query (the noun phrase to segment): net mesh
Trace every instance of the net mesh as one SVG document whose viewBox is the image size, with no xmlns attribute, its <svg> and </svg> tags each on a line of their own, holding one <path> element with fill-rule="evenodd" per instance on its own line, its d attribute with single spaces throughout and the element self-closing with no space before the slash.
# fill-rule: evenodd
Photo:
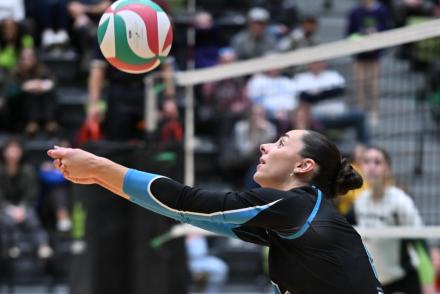
<svg viewBox="0 0 440 294">
<path fill-rule="evenodd" d="M 196 87 L 196 141 L 192 141 L 186 152 L 194 146 L 195 158 L 194 174 L 197 182 L 203 182 L 209 173 L 206 169 L 213 168 L 218 181 L 218 170 L 223 168 L 219 162 L 224 159 L 221 154 L 222 145 L 212 147 L 208 144 L 201 144 L 197 123 L 203 104 L 198 97 L 197 86 L 229 79 L 244 79 L 248 82 L 253 75 L 273 69 L 281 69 L 286 77 L 293 78 L 307 70 L 307 65 L 313 62 L 325 60 L 330 70 L 338 72 L 345 80 L 344 91 L 338 98 L 351 108 L 358 105 L 359 83 L 365 83 L 370 95 L 378 95 L 377 118 L 371 118 L 369 111 L 365 112 L 367 128 L 370 136 L 370 142 L 389 151 L 392 158 L 392 167 L 395 184 L 409 195 L 414 202 L 423 222 L 423 229 L 416 229 L 405 225 L 405 220 L 395 221 L 394 226 L 400 222 L 401 227 L 394 227 L 378 229 L 359 228 L 360 232 L 368 237 L 389 238 L 418 238 L 423 237 L 433 239 L 440 238 L 440 202 L 438 198 L 440 171 L 440 139 L 439 132 L 440 84 L 438 80 L 440 53 L 440 20 L 428 20 L 419 24 L 375 34 L 359 40 L 345 40 L 270 56 L 192 71 L 180 72 L 177 76 L 176 82 L 181 87 Z M 356 74 L 355 58 L 359 54 L 373 50 L 380 50 L 380 68 L 377 72 L 377 93 L 371 92 L 371 84 L 367 83 L 374 78 L 374 73 L 366 73 L 363 77 Z M 330 136 L 346 154 L 350 153 L 359 139 L 355 123 L 345 127 L 328 128 L 325 133 Z M 209 167 L 202 162 L 210 151 L 214 157 L 207 157 Z M 377 119 L 378 123 L 371 123 L 371 119 Z"/>
</svg>

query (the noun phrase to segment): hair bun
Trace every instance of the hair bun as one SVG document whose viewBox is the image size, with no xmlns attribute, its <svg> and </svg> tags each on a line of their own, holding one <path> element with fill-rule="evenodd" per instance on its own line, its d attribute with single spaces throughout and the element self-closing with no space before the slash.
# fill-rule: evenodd
<svg viewBox="0 0 440 294">
<path fill-rule="evenodd" d="M 359 173 L 355 171 L 348 160 L 345 157 L 341 162 L 341 168 L 337 175 L 336 179 L 335 188 L 336 195 L 341 195 L 346 194 L 348 191 L 359 188 L 363 185 L 363 180 Z"/>
</svg>

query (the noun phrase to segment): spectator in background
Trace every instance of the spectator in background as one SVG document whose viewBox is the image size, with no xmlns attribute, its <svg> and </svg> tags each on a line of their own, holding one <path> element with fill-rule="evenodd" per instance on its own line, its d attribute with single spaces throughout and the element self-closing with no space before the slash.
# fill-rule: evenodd
<svg viewBox="0 0 440 294">
<path fill-rule="evenodd" d="M 277 69 L 273 69 L 264 73 L 255 74 L 248 82 L 247 87 L 247 93 L 253 104 L 261 105 L 267 113 L 269 119 L 275 123 L 276 123 L 278 128 L 284 129 L 283 125 L 288 124 L 291 113 L 297 108 L 298 103 L 297 91 L 293 80 L 282 75 L 281 70 Z"/>
<path fill-rule="evenodd" d="M 277 134 L 276 126 L 267 119 L 265 109 L 259 105 L 253 105 L 249 112 L 248 118 L 237 122 L 234 127 L 234 144 L 230 153 L 230 160 L 233 160 L 235 164 L 244 167 L 246 171 L 245 176 L 245 187 L 250 189 L 256 187 L 257 185 L 253 179 L 253 175 L 256 169 L 257 161 L 260 145 L 265 142 L 271 142 L 276 138 Z M 239 157 L 241 161 L 237 161 Z"/>
<path fill-rule="evenodd" d="M 218 51 L 220 48 L 220 33 L 216 25 L 215 26 L 211 13 L 203 11 L 196 14 L 194 21 L 195 32 L 196 40 L 194 50 L 194 59 L 196 68 L 202 68 L 212 66 L 217 64 L 218 60 Z"/>
<path fill-rule="evenodd" d="M 107 104 L 106 111 L 104 117 L 102 135 L 109 140 L 122 141 L 126 140 L 143 138 L 144 132 L 143 126 L 144 110 L 144 80 L 145 76 L 140 74 L 134 75 L 122 72 L 107 63 L 100 50 L 96 41 L 94 53 L 96 57 L 92 60 L 88 83 L 89 106 L 86 120 L 99 123 L 102 116 L 103 107 L 99 107 L 103 97 L 104 85 L 108 86 L 107 90 L 108 96 L 106 100 Z"/>
<path fill-rule="evenodd" d="M 246 94 L 246 84 L 244 78 L 238 77 L 240 78 L 232 78 L 210 83 L 206 83 L 202 85 L 202 103 L 211 109 L 210 111 L 213 116 L 216 115 L 221 114 L 219 125 L 220 129 L 219 132 L 221 136 L 229 134 L 232 126 L 238 119 L 242 118 L 250 106 L 250 101 Z M 219 58 L 218 63 L 222 65 L 226 64 L 230 64 L 236 61 L 236 54 L 232 48 L 223 48 L 219 50 Z"/>
<path fill-rule="evenodd" d="M 53 220 L 55 221 L 55 228 L 61 232 L 69 232 L 72 226 L 69 209 L 70 203 L 70 186 L 69 182 L 65 180 L 63 174 L 56 169 L 50 161 L 44 161 L 40 166 L 38 173 L 40 182 L 42 199 L 40 199 L 39 208 L 39 213 L 45 227 L 51 229 Z M 69 141 L 61 141 L 58 145 L 62 147 L 70 147 Z"/>
<path fill-rule="evenodd" d="M 8 18 L 1 21 L 0 26 L 0 70 L 9 71 L 14 67 L 15 67 L 18 61 L 20 53 L 23 48 L 32 48 L 34 44 L 33 38 L 29 35 L 25 33 L 21 25 L 16 21 L 10 18 Z"/>
<path fill-rule="evenodd" d="M 56 103 L 54 91 L 55 83 L 54 79 L 45 65 L 41 63 L 33 49 L 28 48 L 22 50 L 19 63 L 11 73 L 11 79 L 6 87 L 6 91 L 9 100 L 15 100 L 20 106 L 25 124 L 25 131 L 27 135 L 35 135 L 44 125 L 44 130 L 50 135 L 54 135 L 59 127 L 56 121 Z"/>
<path fill-rule="evenodd" d="M 39 22 L 41 25 L 43 30 L 42 35 L 42 40 L 41 40 L 43 49 L 50 53 L 54 53 L 58 54 L 66 50 L 70 42 L 69 34 L 67 33 L 68 23 L 67 4 L 68 0 L 41 0 L 39 11 Z"/>
<path fill-rule="evenodd" d="M 370 113 L 370 123 L 374 126 L 378 124 L 379 92 L 380 58 L 381 53 L 380 49 L 359 54 L 356 57 L 356 61 L 354 66 L 357 92 L 357 103 L 360 108 Z M 352 38 L 358 38 L 386 30 L 391 27 L 391 17 L 386 8 L 379 2 L 375 0 L 362 0 L 360 5 L 351 10 L 348 16 L 346 35 Z"/>
<path fill-rule="evenodd" d="M 25 8 L 23 0 L 3 0 L 1 1 L 0 2 L 0 21 L 2 21 L 6 19 L 12 19 L 17 22 L 22 22 L 25 18 Z"/>
<path fill-rule="evenodd" d="M 213 294 L 222 293 L 222 288 L 226 282 L 229 268 L 226 263 L 218 257 L 210 255 L 209 254 L 208 242 L 204 236 L 194 234 L 186 237 L 186 249 L 188 257 L 188 264 L 193 280 L 207 285 L 201 293 L 208 293 Z"/>
<path fill-rule="evenodd" d="M 304 17 L 299 27 L 294 29 L 286 36 L 281 39 L 277 44 L 277 50 L 283 52 L 287 51 L 294 50 L 301 48 L 313 46 L 317 44 L 315 37 L 316 32 L 318 28 L 318 21 L 314 16 Z"/>
<path fill-rule="evenodd" d="M 311 120 L 317 121 L 324 130 L 336 128 L 348 128 L 353 127 L 356 131 L 357 141 L 363 143 L 368 143 L 369 139 L 367 128 L 365 121 L 365 114 L 362 110 L 350 108 L 341 97 L 345 90 L 346 86 L 345 79 L 336 71 L 327 69 L 327 63 L 324 61 L 320 61 L 309 64 L 309 72 L 297 74 L 294 80 L 296 89 L 300 94 L 300 112 L 308 113 L 303 117 L 310 121 L 297 122 L 300 127 L 309 128 Z"/>
<path fill-rule="evenodd" d="M 112 1 L 108 0 L 70 0 L 67 6 L 67 11 L 72 20 L 72 42 L 77 51 L 79 52 L 82 59 L 81 62 L 82 68 L 88 71 L 89 64 L 93 57 L 93 50 L 96 38 L 96 32 L 100 17 L 105 10 L 111 5 Z"/>
<path fill-rule="evenodd" d="M 358 226 L 362 228 L 375 228 L 379 229 L 394 226 L 410 226 L 417 227 L 422 225 L 421 217 L 410 196 L 393 184 L 391 166 L 391 160 L 387 151 L 377 147 L 370 147 L 365 152 L 361 168 L 364 177 L 368 183 L 369 188 L 360 194 L 356 200 L 354 205 L 355 211 L 355 218 Z M 383 286 L 384 293 L 395 293 L 399 292 L 416 294 L 421 292 L 421 287 L 419 277 L 415 267 L 414 260 L 412 260 L 408 250 L 408 243 L 400 239 L 375 239 L 369 238 L 364 241 L 367 248 L 371 254 L 377 271 L 378 277 Z"/>
<path fill-rule="evenodd" d="M 134 75 L 123 72 L 108 64 L 102 54 L 96 41 L 95 50 L 95 56 L 92 62 L 88 82 L 89 106 L 85 124 L 89 124 L 89 122 L 96 122 L 96 125 L 101 125 L 102 111 L 106 108 L 102 129 L 98 131 L 105 138 L 109 140 L 120 141 L 142 139 L 145 137 L 144 112 L 145 75 L 140 74 Z M 166 63 L 159 68 L 163 73 L 166 93 L 174 93 L 172 82 L 172 78 L 167 78 L 169 75 L 170 68 Z M 105 85 L 107 85 L 108 95 L 106 102 L 107 106 L 104 109 L 101 105 Z"/>
<path fill-rule="evenodd" d="M 436 1 L 412 0 L 400 0 L 395 2 L 394 8 L 395 24 L 398 28 L 399 27 L 405 26 L 410 24 L 411 17 L 434 17 L 435 11 L 435 7 Z"/>
<path fill-rule="evenodd" d="M 108 0 L 72 0 L 68 2 L 67 8 L 68 12 L 73 20 L 73 27 L 77 29 L 88 28 L 93 25 L 98 23 L 101 16 L 104 11 L 111 5 L 112 1 Z"/>
<path fill-rule="evenodd" d="M 167 98 L 164 102 L 162 107 L 161 118 L 159 123 L 160 141 L 163 143 L 180 143 L 183 139 L 183 128 L 179 118 L 179 114 L 177 105 L 175 99 Z"/>
<path fill-rule="evenodd" d="M 232 38 L 231 46 L 234 50 L 239 60 L 254 58 L 262 56 L 266 53 L 273 50 L 275 46 L 275 40 L 267 31 L 267 26 L 270 19 L 269 13 L 265 8 L 255 7 L 250 9 L 247 16 L 248 21 L 248 25 L 246 30 L 240 32 Z"/>
<path fill-rule="evenodd" d="M 34 210 L 34 203 L 37 190 L 37 184 L 35 172 L 31 166 L 23 162 L 23 149 L 21 143 L 16 139 L 13 138 L 6 142 L 3 148 L 0 167 L 0 231 L 2 239 L 1 243 L 5 245 L 9 256 L 14 258 L 19 256 L 22 250 L 19 245 L 21 235 L 26 234 L 32 236 L 34 242 L 38 247 L 38 254 L 40 258 L 48 258 L 52 253 L 52 249 L 49 247 L 48 238 L 45 232 L 41 227 L 38 219 Z"/>
</svg>

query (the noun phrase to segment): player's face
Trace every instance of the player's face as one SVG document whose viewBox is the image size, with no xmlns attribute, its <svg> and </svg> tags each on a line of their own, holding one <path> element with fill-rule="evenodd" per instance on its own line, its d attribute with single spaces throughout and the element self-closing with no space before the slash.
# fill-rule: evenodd
<svg viewBox="0 0 440 294">
<path fill-rule="evenodd" d="M 385 159 L 384 155 L 379 150 L 373 149 L 368 149 L 364 154 L 362 162 L 362 170 L 363 174 L 367 181 L 371 185 L 381 185 L 386 181 L 389 176 L 390 171 L 388 164 Z"/>
<path fill-rule="evenodd" d="M 300 130 L 292 130 L 280 137 L 276 142 L 272 143 L 262 144 L 260 148 L 261 153 L 260 162 L 257 167 L 256 173 L 254 175 L 254 180 L 263 187 L 278 188 L 285 187 L 288 182 L 292 180 L 291 174 L 296 163 L 303 159 L 299 154 L 303 147 L 302 137 L 306 131 Z"/>
</svg>

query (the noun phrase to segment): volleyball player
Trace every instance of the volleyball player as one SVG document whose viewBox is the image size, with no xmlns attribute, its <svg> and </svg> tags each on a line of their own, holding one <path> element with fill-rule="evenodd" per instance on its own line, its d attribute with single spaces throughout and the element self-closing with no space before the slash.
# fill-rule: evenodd
<svg viewBox="0 0 440 294">
<path fill-rule="evenodd" d="M 369 256 L 358 234 L 333 207 L 329 199 L 361 186 L 363 180 L 341 156 L 336 146 L 322 135 L 312 131 L 294 130 L 283 135 L 274 143 L 262 144 L 260 161 L 253 179 L 263 187 L 243 192 L 214 192 L 186 186 L 166 177 L 126 168 L 109 160 L 78 149 L 58 148 L 47 151 L 54 160 L 54 164 L 71 182 L 82 184 L 98 184 L 125 198 L 162 215 L 221 234 L 270 247 L 269 261 L 270 275 L 275 293 L 316 294 L 373 294 L 384 293 L 376 276 Z"/>
</svg>

